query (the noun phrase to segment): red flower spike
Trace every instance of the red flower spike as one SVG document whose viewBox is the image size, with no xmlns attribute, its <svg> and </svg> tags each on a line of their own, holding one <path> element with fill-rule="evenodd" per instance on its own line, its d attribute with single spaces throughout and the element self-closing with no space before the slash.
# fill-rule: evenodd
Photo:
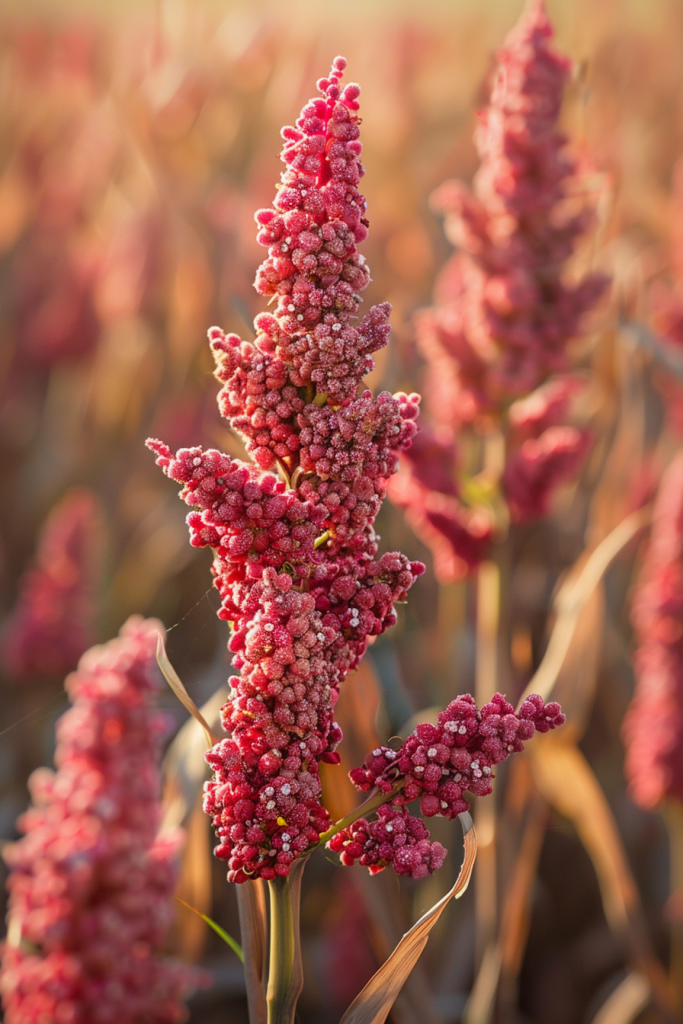
<svg viewBox="0 0 683 1024">
<path fill-rule="evenodd" d="M 468 428 L 486 433 L 494 422 L 506 432 L 507 464 L 500 484 L 514 522 L 545 515 L 556 486 L 575 477 L 591 444 L 588 432 L 565 425 L 569 401 L 579 382 L 566 375 L 569 342 L 581 332 L 583 319 L 605 291 L 607 279 L 593 272 L 574 284 L 565 279 L 564 267 L 592 216 L 584 204 L 573 197 L 577 166 L 565 151 L 565 138 L 555 128 L 571 63 L 551 49 L 552 28 L 542 4 L 533 0 L 501 50 L 489 107 L 481 113 L 475 139 L 481 162 L 471 191 L 459 182 L 447 182 L 435 193 L 435 204 L 445 213 L 447 234 L 458 250 L 441 274 L 436 291 L 437 305 L 420 314 L 416 322 L 418 343 L 428 364 L 428 393 L 433 421 L 440 429 L 443 467 L 439 472 L 435 458 L 427 479 L 416 458 L 410 468 L 410 484 L 399 478 L 392 483 L 391 496 L 407 513 L 415 529 L 434 550 L 436 572 L 445 582 L 465 575 L 486 556 L 494 533 L 488 504 L 443 487 L 456 476 L 452 432 Z"/>
<path fill-rule="evenodd" d="M 159 760 L 166 718 L 152 708 L 158 683 L 155 658 L 157 634 L 163 628 L 159 622 L 132 617 L 123 627 L 119 638 L 87 652 L 66 684 L 73 706 L 57 723 L 56 772 L 41 768 L 30 777 L 33 805 L 19 822 L 24 836 L 4 853 L 9 867 L 9 931 L 3 951 L 0 985 L 7 1024 L 43 1021 L 101 1021 L 103 1005 L 109 1020 L 175 1024 L 187 1019 L 183 1000 L 196 979 L 193 971 L 159 956 L 174 916 L 173 892 L 177 878 L 178 833 L 158 834 L 161 817 Z"/>
<path fill-rule="evenodd" d="M 683 802 L 683 754 L 683 617 L 683 455 L 679 454 L 670 465 L 662 478 L 654 509 L 650 542 L 638 587 L 632 603 L 632 621 L 638 644 L 634 661 L 637 681 L 635 695 L 624 719 L 623 734 L 626 750 L 625 770 L 631 796 L 637 804 L 645 809 L 652 808 L 669 795 Z"/>
<path fill-rule="evenodd" d="M 21 578 L 19 600 L 3 626 L 0 642 L 0 662 L 5 673 L 11 680 L 22 680 L 45 676 L 60 676 L 75 668 L 79 658 L 94 641 L 95 608 L 101 541 L 100 511 L 95 495 L 84 489 L 73 489 L 54 507 L 40 533 L 34 565 Z"/>
<path fill-rule="evenodd" d="M 345 829 L 335 834 L 327 845 L 331 850 L 340 854 L 342 865 L 351 866 L 357 861 L 375 875 L 390 864 L 397 874 L 420 878 L 432 873 L 442 866 L 447 852 L 439 842 L 429 843 L 429 831 L 421 820 L 411 815 L 403 805 L 385 804 L 378 809 L 378 819 L 370 823 L 362 817 Z"/>
<path fill-rule="evenodd" d="M 281 185 L 272 208 L 257 211 L 258 239 L 269 251 L 256 276 L 256 290 L 276 301 L 272 312 L 257 315 L 253 343 L 212 327 L 209 337 L 222 387 L 218 400 L 222 414 L 243 437 L 253 462 L 247 465 L 212 449 L 190 448 L 173 453 L 160 441 L 148 442 L 165 474 L 182 485 L 181 497 L 194 509 L 188 516 L 192 545 L 213 548 L 213 572 L 222 603 L 219 616 L 231 622 L 233 663 L 239 674 L 222 716 L 230 735 L 206 755 L 215 777 L 206 784 L 204 807 L 213 820 L 220 840 L 215 854 L 228 862 L 230 881 L 287 876 L 292 861 L 329 828 L 329 816 L 321 801 L 318 762 L 339 763 L 335 748 L 342 736 L 333 714 L 341 682 L 362 658 L 369 642 L 396 621 L 394 603 L 402 600 L 424 567 L 396 553 L 378 555 L 374 523 L 399 456 L 413 439 L 420 396 L 360 391 L 361 379 L 372 366 L 371 354 L 388 342 L 390 306 L 374 306 L 358 325 L 355 317 L 370 274 L 356 246 L 366 238 L 365 200 L 357 188 L 361 175 L 357 85 L 340 85 L 345 60 L 336 58 L 329 76 L 318 83 L 322 96 L 306 104 L 295 126 L 285 128 Z"/>
</svg>

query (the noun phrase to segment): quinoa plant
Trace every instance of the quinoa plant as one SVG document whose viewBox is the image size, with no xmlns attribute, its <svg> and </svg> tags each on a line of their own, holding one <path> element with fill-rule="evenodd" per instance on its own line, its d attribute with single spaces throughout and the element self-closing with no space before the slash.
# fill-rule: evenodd
<svg viewBox="0 0 683 1024">
<path fill-rule="evenodd" d="M 435 570 L 444 582 L 461 577 L 489 556 L 492 542 L 504 537 L 508 522 L 527 522 L 547 513 L 556 486 L 575 477 L 590 447 L 590 432 L 569 423 L 570 403 L 582 383 L 569 373 L 569 343 L 581 333 L 584 317 L 605 291 L 607 281 L 601 273 L 588 273 L 575 282 L 568 279 L 566 265 L 580 236 L 590 224 L 591 212 L 578 194 L 577 162 L 566 151 L 566 138 L 556 128 L 571 62 L 551 48 L 552 28 L 541 0 L 531 0 L 500 52 L 488 107 L 480 113 L 475 141 L 481 162 L 471 190 L 458 181 L 445 182 L 435 193 L 434 204 L 445 213 L 447 236 L 457 249 L 438 279 L 435 306 L 417 315 L 417 340 L 428 366 L 427 389 L 432 427 L 422 427 L 407 458 L 410 470 L 393 481 L 392 498 L 407 511 L 409 521 L 435 552 Z M 484 447 L 484 459 L 471 456 Z"/>
<path fill-rule="evenodd" d="M 399 873 L 420 878 L 441 866 L 446 852 L 407 806 L 419 798 L 422 815 L 465 816 L 464 829 L 471 827 L 464 792 L 488 794 L 494 769 L 537 730 L 544 731 L 563 723 L 559 705 L 530 697 L 517 712 L 499 693 L 480 711 L 469 694 L 452 701 L 435 726 L 421 725 L 397 752 L 384 746 L 373 751 L 351 779 L 370 798 L 347 819 L 333 823 L 320 795 L 319 763 L 338 764 L 341 731 L 333 716 L 345 675 L 359 664 L 370 641 L 396 622 L 395 603 L 402 602 L 424 567 L 396 552 L 380 554 L 374 523 L 397 463 L 414 438 L 419 396 L 364 391 L 361 380 L 373 366 L 371 355 L 388 342 L 390 306 L 377 304 L 358 322 L 360 293 L 370 281 L 367 263 L 356 247 L 367 237 L 366 203 L 358 188 L 362 173 L 357 84 L 340 85 L 346 61 L 337 56 L 329 76 L 317 82 L 320 96 L 306 104 L 294 127 L 284 127 L 283 171 L 273 207 L 257 211 L 258 241 L 269 249 L 254 285 L 274 306 L 256 317 L 253 342 L 213 327 L 208 334 L 216 361 L 221 414 L 246 442 L 250 464 L 198 446 L 173 453 L 161 440 L 147 441 L 164 473 L 182 485 L 181 498 L 194 509 L 188 517 L 192 545 L 214 550 L 213 573 L 221 599 L 219 617 L 230 622 L 235 678 L 221 717 L 229 738 L 216 742 L 206 755 L 214 777 L 206 785 L 204 806 L 218 832 L 217 856 L 228 863 L 228 880 L 250 890 L 264 880 L 270 885 L 269 1022 L 292 1020 L 301 983 L 298 943 L 299 868 L 314 848 L 327 842 L 346 865 L 358 859 L 374 873 L 390 865 Z M 252 992 L 251 1015 L 259 1021 L 258 999 Z"/>
</svg>

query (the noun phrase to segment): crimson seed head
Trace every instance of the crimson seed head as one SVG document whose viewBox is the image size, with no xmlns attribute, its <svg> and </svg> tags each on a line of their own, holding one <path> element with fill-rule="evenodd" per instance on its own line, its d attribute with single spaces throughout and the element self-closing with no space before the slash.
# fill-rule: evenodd
<svg viewBox="0 0 683 1024">
<path fill-rule="evenodd" d="M 238 675 L 223 711 L 223 723 L 233 736 L 207 754 L 215 777 L 205 786 L 204 808 L 213 818 L 219 839 L 216 855 L 228 861 L 230 881 L 287 876 L 293 859 L 317 841 L 330 822 L 321 800 L 318 762 L 336 763 L 340 730 L 333 717 L 340 684 L 365 653 L 368 641 L 396 622 L 394 603 L 402 601 L 424 567 L 395 552 L 379 556 L 374 524 L 399 454 L 408 448 L 415 433 L 419 396 L 361 391 L 361 379 L 373 365 L 371 355 L 389 340 L 389 304 L 374 306 L 359 323 L 356 316 L 370 273 L 357 247 L 367 236 L 366 201 L 357 187 L 364 171 L 360 159 L 358 86 L 340 84 L 346 61 L 336 58 L 329 76 L 318 83 L 322 95 L 306 104 L 295 126 L 283 129 L 281 184 L 272 208 L 257 211 L 258 239 L 269 251 L 256 276 L 256 291 L 271 298 L 272 311 L 257 315 L 253 343 L 213 327 L 208 333 L 222 387 L 218 403 L 224 417 L 243 437 L 253 462 L 248 465 L 214 450 L 187 448 L 174 453 L 161 441 L 148 441 L 165 473 L 182 485 L 181 497 L 194 509 L 188 516 L 191 544 L 214 549 L 213 575 L 222 600 L 219 615 L 233 625 L 230 645 Z"/>
<path fill-rule="evenodd" d="M 429 843 L 429 831 L 421 820 L 413 816 L 401 804 L 385 804 L 379 807 L 377 820 L 370 823 L 364 818 L 359 819 L 347 828 L 339 832 L 329 841 L 328 846 L 333 852 L 339 853 L 342 864 L 352 866 L 357 859 L 360 864 L 369 868 L 371 874 L 376 874 L 390 864 L 397 873 L 418 878 L 424 877 L 441 867 L 447 853 L 439 842 Z"/>
<path fill-rule="evenodd" d="M 73 489 L 53 508 L 41 531 L 34 563 L 21 578 L 19 600 L 5 622 L 0 640 L 0 663 L 7 677 L 15 680 L 62 675 L 75 667 L 81 654 L 94 642 L 95 599 L 100 551 L 100 510 L 94 495 L 86 489 Z"/>
<path fill-rule="evenodd" d="M 459 492 L 454 483 L 458 459 L 453 450 L 453 432 L 468 427 L 485 433 L 498 423 L 506 433 L 507 457 L 500 488 L 514 522 L 545 515 L 557 486 L 575 477 L 590 446 L 590 433 L 566 424 L 569 401 L 580 385 L 567 375 L 569 343 L 581 332 L 584 317 L 605 291 L 607 281 L 601 274 L 589 274 L 577 282 L 568 281 L 564 267 L 590 221 L 590 212 L 573 198 L 577 165 L 564 149 L 566 140 L 556 125 L 571 64 L 551 47 L 552 29 L 542 4 L 531 3 L 501 49 L 488 107 L 480 115 L 475 140 L 481 163 L 471 191 L 458 181 L 447 182 L 435 195 L 435 204 L 445 213 L 447 234 L 458 249 L 442 272 L 436 291 L 437 305 L 417 316 L 417 340 L 428 365 L 429 409 L 440 433 L 414 446 L 431 449 L 428 465 L 415 458 L 410 465 L 410 474 L 392 481 L 392 498 L 407 511 L 411 523 L 434 550 L 436 573 L 445 581 L 465 575 L 485 557 L 494 535 L 490 504 Z"/>
<path fill-rule="evenodd" d="M 539 695 L 530 695 L 516 712 L 503 695 L 497 693 L 479 710 L 471 694 L 460 695 L 440 713 L 436 725 L 420 724 L 397 751 L 380 746 L 366 756 L 363 766 L 350 771 L 350 779 L 361 792 L 374 788 L 391 795 L 391 804 L 379 807 L 379 822 L 368 825 L 364 818 L 335 835 L 328 843 L 329 848 L 339 853 L 343 864 L 351 864 L 358 860 L 374 873 L 391 863 L 397 872 L 421 877 L 442 865 L 445 852 L 438 843 L 428 844 L 429 834 L 424 824 L 408 815 L 405 805 L 419 798 L 421 812 L 426 818 L 438 815 L 451 819 L 468 809 L 465 792 L 484 797 L 491 793 L 495 766 L 506 760 L 511 753 L 523 750 L 523 744 L 536 732 L 546 732 L 563 724 L 565 716 L 556 702 L 545 703 Z M 388 821 L 399 837 L 408 829 L 414 838 L 411 848 L 398 854 L 386 841 L 380 842 Z M 394 837 L 394 844 L 404 845 L 405 840 Z M 397 824 L 388 816 L 402 815 Z"/>
<path fill-rule="evenodd" d="M 637 682 L 634 698 L 624 719 L 623 732 L 626 748 L 625 769 L 632 798 L 644 809 L 652 808 L 668 795 L 683 801 L 683 723 L 683 590 L 683 455 L 679 454 L 664 473 L 655 504 L 650 544 L 632 606 L 632 620 L 638 644 L 634 659 Z"/>
<path fill-rule="evenodd" d="M 152 706 L 159 683 L 155 660 L 156 641 L 162 623 L 133 616 L 123 627 L 119 638 L 85 653 L 66 684 L 73 706 L 57 723 L 56 772 L 41 768 L 30 777 L 33 805 L 19 822 L 24 836 L 4 852 L 9 868 L 9 941 L 4 945 L 0 985 L 7 1024 L 43 1021 L 94 1021 L 102 1019 L 103 981 L 106 977 L 106 1009 L 109 1020 L 175 1023 L 186 1019 L 183 999 L 192 981 L 192 971 L 159 957 L 174 915 L 172 894 L 177 880 L 176 859 L 179 834 L 158 833 L 161 818 L 159 756 L 166 721 Z"/>
</svg>

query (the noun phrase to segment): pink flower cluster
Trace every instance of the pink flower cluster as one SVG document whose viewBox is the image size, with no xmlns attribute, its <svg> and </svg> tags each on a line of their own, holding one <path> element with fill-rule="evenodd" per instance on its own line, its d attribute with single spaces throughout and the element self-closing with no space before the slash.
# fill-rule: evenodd
<svg viewBox="0 0 683 1024">
<path fill-rule="evenodd" d="M 411 815 L 404 806 L 386 803 L 379 807 L 377 820 L 370 823 L 364 818 L 359 818 L 349 828 L 336 833 L 328 843 L 329 849 L 340 854 L 341 863 L 351 867 L 357 859 L 361 865 L 369 868 L 371 874 L 376 874 L 391 864 L 397 874 L 420 878 L 432 873 L 443 865 L 447 852 L 441 843 L 429 843 L 429 832 L 422 820 Z"/>
<path fill-rule="evenodd" d="M 440 433 L 442 466 L 437 475 L 449 488 L 435 487 L 415 473 L 392 484 L 392 497 L 407 510 L 415 527 L 435 549 L 437 573 L 444 579 L 459 577 L 480 561 L 495 531 L 495 517 L 490 503 L 462 491 L 452 431 L 485 435 L 498 428 L 504 432 L 508 449 L 502 479 L 492 481 L 507 502 L 512 520 L 523 521 L 545 513 L 556 486 L 574 477 L 589 447 L 589 433 L 566 423 L 576 382 L 562 376 L 568 368 L 568 344 L 581 330 L 582 319 L 604 292 L 607 282 L 601 274 L 588 274 L 576 284 L 566 281 L 563 268 L 590 219 L 585 203 L 571 196 L 577 165 L 564 153 L 565 138 L 555 130 L 570 63 L 549 47 L 552 29 L 540 0 L 533 0 L 501 50 L 489 106 L 481 115 L 475 139 L 481 161 L 472 192 L 459 182 L 448 182 L 437 191 L 435 201 L 446 214 L 446 231 L 457 250 L 442 272 L 436 291 L 437 304 L 417 317 L 417 338 L 427 364 L 431 416 Z"/>
<path fill-rule="evenodd" d="M 3 949 L 0 985 L 7 1024 L 42 1024 L 45 1020 L 75 1024 L 169 1024 L 186 1019 L 182 1001 L 192 977 L 187 969 L 158 957 L 174 914 L 172 896 L 176 875 L 177 834 L 158 835 L 160 816 L 158 759 L 165 721 L 151 706 L 157 689 L 155 651 L 160 622 L 133 617 L 124 625 L 119 638 L 87 652 L 66 685 L 74 706 L 62 716 L 57 727 L 56 773 L 43 768 L 30 777 L 33 805 L 20 821 L 24 837 L 4 852 L 10 869 L 8 937 Z"/>
<path fill-rule="evenodd" d="M 85 490 L 73 490 L 53 509 L 40 534 L 34 566 L 25 573 L 20 585 L 20 596 L 16 606 L 4 624 L 0 641 L 0 659 L 4 674 L 12 679 L 62 675 L 75 667 L 81 654 L 94 642 L 96 595 L 100 540 L 98 504 L 93 494 Z"/>
<path fill-rule="evenodd" d="M 470 694 L 459 696 L 440 713 L 436 725 L 420 724 L 398 751 L 379 746 L 366 757 L 364 765 L 351 771 L 350 778 L 359 791 L 367 791 L 374 788 L 386 794 L 391 803 L 379 807 L 379 820 L 370 825 L 362 818 L 335 835 L 329 842 L 330 849 L 340 853 L 344 865 L 358 860 L 375 873 L 391 863 L 398 873 L 421 877 L 442 865 L 445 853 L 440 843 L 428 844 L 429 833 L 423 823 L 409 814 L 405 805 L 419 798 L 421 812 L 426 818 L 438 815 L 452 819 L 469 808 L 464 793 L 484 796 L 491 793 L 495 767 L 515 752 L 519 752 L 535 732 L 546 732 L 563 724 L 565 717 L 556 701 L 545 704 L 539 695 L 529 695 L 517 713 L 499 692 L 480 711 Z"/>
<path fill-rule="evenodd" d="M 257 211 L 258 239 L 269 251 L 256 276 L 256 290 L 275 299 L 274 312 L 257 316 L 253 343 L 212 327 L 209 335 L 222 387 L 218 403 L 224 417 L 243 437 L 254 464 L 245 464 L 213 450 L 183 449 L 174 454 L 161 441 L 148 441 L 166 475 L 183 485 L 181 497 L 195 509 L 188 517 L 192 544 L 214 549 L 213 574 L 223 603 L 218 615 L 231 623 L 233 664 L 240 671 L 222 717 L 231 738 L 220 742 L 206 755 L 215 777 L 206 787 L 205 809 L 213 818 L 220 842 L 215 853 L 229 862 L 229 881 L 286 876 L 294 857 L 315 842 L 330 823 L 322 803 L 318 763 L 340 761 L 335 747 L 342 736 L 333 714 L 341 682 L 364 655 L 368 641 L 396 622 L 395 607 L 425 567 L 396 553 L 380 555 L 373 525 L 399 457 L 414 437 L 419 396 L 358 393 L 362 376 L 372 367 L 371 353 L 387 343 L 389 305 L 374 306 L 357 327 L 353 322 L 370 275 L 356 245 L 366 237 L 365 200 L 357 188 L 361 175 L 357 85 L 339 86 L 346 61 L 336 57 L 329 77 L 318 82 L 322 97 L 307 103 L 295 127 L 283 129 L 285 167 L 273 209 Z"/>
<path fill-rule="evenodd" d="M 626 748 L 625 770 L 632 798 L 643 808 L 652 808 L 668 795 L 683 800 L 683 456 L 679 453 L 663 476 L 655 504 L 651 538 L 638 588 L 632 603 L 632 620 L 638 644 L 634 660 L 637 682 L 635 694 L 624 720 L 623 735 Z"/>
</svg>

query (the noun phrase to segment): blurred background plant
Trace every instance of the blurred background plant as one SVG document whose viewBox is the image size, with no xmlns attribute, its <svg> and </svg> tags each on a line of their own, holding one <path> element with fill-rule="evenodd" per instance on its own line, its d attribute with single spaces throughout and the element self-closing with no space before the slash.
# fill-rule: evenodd
<svg viewBox="0 0 683 1024">
<path fill-rule="evenodd" d="M 225 3 L 167 0 L 151 5 L 70 5 L 5 7 L 0 24 L 0 448 L 5 488 L 0 513 L 3 717 L 0 726 L 0 835 L 12 841 L 30 772 L 52 759 L 54 721 L 66 706 L 62 677 L 93 639 L 109 640 L 131 612 L 161 617 L 169 630 L 168 653 L 198 704 L 208 700 L 228 675 L 224 633 L 215 616 L 218 595 L 207 589 L 207 555 L 191 550 L 175 486 L 161 479 L 142 443 L 150 433 L 177 447 L 191 440 L 241 454 L 218 414 L 205 331 L 212 322 L 244 334 L 260 305 L 251 283 L 262 254 L 254 239 L 252 211 L 268 203 L 277 170 L 277 136 L 337 52 L 346 53 L 350 78 L 362 83 L 365 185 L 373 228 L 364 250 L 374 274 L 366 302 L 392 301 L 394 340 L 369 381 L 374 388 L 415 390 L 423 372 L 412 323 L 452 251 L 427 198 L 447 178 L 471 181 L 477 167 L 475 112 L 487 103 L 494 53 L 521 12 L 517 0 L 404 3 Z M 499 568 L 510 599 L 496 638 L 488 636 L 501 687 L 515 701 L 536 671 L 535 689 L 556 677 L 553 692 L 568 712 L 568 740 L 542 744 L 500 776 L 491 831 L 479 837 L 498 882 L 484 907 L 479 886 L 445 911 L 392 1013 L 397 1024 L 490 1021 L 662 1020 L 671 996 L 662 967 L 681 946 L 682 871 L 669 863 L 669 836 L 681 838 L 675 794 L 666 820 L 630 800 L 623 770 L 622 724 L 634 689 L 630 604 L 648 512 L 660 477 L 680 445 L 683 206 L 677 159 L 683 151 L 683 71 L 679 51 L 683 10 L 675 0 L 550 1 L 558 48 L 576 61 L 560 120 L 590 177 L 597 222 L 581 260 L 612 275 L 612 296 L 573 356 L 590 385 L 580 399 L 580 415 L 596 440 L 579 479 L 558 491 L 546 519 L 517 527 Z M 421 721 L 460 692 L 475 690 L 477 585 L 470 579 L 437 585 L 430 554 L 393 507 L 385 507 L 378 523 L 383 542 L 429 564 L 392 634 L 376 644 L 339 702 L 345 768 L 360 764 L 367 750 Z M 432 833 L 454 852 L 439 875 L 416 883 L 337 868 L 320 856 L 309 864 L 302 908 L 306 973 L 301 1020 L 335 1021 L 411 921 L 441 895 L 457 873 L 459 841 L 451 823 L 439 820 Z M 167 753 L 167 823 L 188 829 L 179 895 L 237 934 L 235 897 L 210 855 L 210 826 L 198 806 L 203 738 L 168 694 L 164 701 L 181 728 Z M 215 983 L 191 1002 L 192 1022 L 247 1019 L 241 963 L 188 911 L 178 908 L 173 951 L 210 969 Z M 326 804 L 339 816 L 357 801 L 339 770 L 326 772 Z"/>
</svg>

